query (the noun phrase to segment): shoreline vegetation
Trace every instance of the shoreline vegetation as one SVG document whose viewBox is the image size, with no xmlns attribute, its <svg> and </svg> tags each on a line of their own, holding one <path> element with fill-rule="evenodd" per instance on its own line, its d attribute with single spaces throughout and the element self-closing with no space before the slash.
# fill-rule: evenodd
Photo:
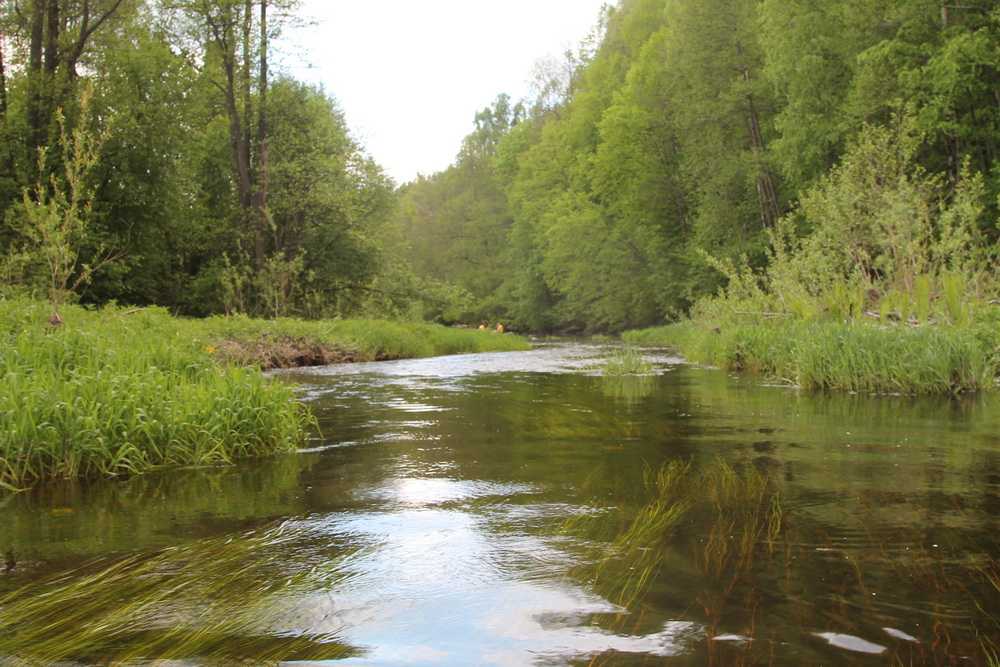
<svg viewBox="0 0 1000 667">
<path fill-rule="evenodd" d="M 715 366 L 728 371 L 746 372 L 807 390 L 835 390 L 873 394 L 953 394 L 996 389 L 1000 373 L 1000 306 L 971 326 L 941 325 L 881 324 L 862 321 L 805 321 L 786 318 L 717 324 L 707 321 L 689 320 L 666 326 L 627 332 L 622 337 L 628 344 L 661 346 L 676 350 L 691 362 Z"/>
<path fill-rule="evenodd" d="M 813 188 L 803 194 L 798 209 L 781 218 L 767 233 L 766 261 L 762 267 L 705 256 L 725 281 L 725 287 L 693 303 L 689 319 L 675 325 L 626 334 L 626 342 L 660 343 L 676 348 L 692 361 L 752 372 L 807 389 L 852 391 L 862 393 L 948 394 L 995 389 L 1000 371 L 1000 273 L 1000 246 L 995 239 L 1000 227 L 987 212 L 987 199 L 983 176 L 963 170 L 953 185 L 925 171 L 916 161 L 920 135 L 901 117 L 899 130 L 867 126 L 839 164 Z"/>
<path fill-rule="evenodd" d="M 438 325 L 371 320 L 302 321 L 289 319 L 260 320 L 243 317 L 215 317 L 201 320 L 174 318 L 164 309 L 107 307 L 97 310 L 65 305 L 60 325 L 49 323 L 50 305 L 40 301 L 0 300 L 0 434 L 0 490 L 18 491 L 45 479 L 129 476 L 169 466 L 230 464 L 238 460 L 295 451 L 313 421 L 307 407 L 295 401 L 292 386 L 266 377 L 259 369 L 529 348 L 528 342 L 516 336 L 449 328 Z"/>
</svg>

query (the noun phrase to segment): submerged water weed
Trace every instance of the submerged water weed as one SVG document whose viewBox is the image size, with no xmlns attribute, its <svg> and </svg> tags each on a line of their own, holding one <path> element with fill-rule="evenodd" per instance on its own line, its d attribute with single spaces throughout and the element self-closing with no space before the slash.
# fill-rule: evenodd
<svg viewBox="0 0 1000 667">
<path fill-rule="evenodd" d="M 38 665 L 80 661 L 105 664 L 138 661 L 181 660 L 238 661 L 331 660 L 357 653 L 338 639 L 329 619 L 315 615 L 310 592 L 334 585 L 341 577 L 339 558 L 324 558 L 321 564 L 290 573 L 287 552 L 294 552 L 296 536 L 282 525 L 230 537 L 213 538 L 152 553 L 129 556 L 111 564 L 94 563 L 35 582 L 0 597 L 0 662 L 13 657 Z"/>
<path fill-rule="evenodd" d="M 773 488 L 768 476 L 752 468 L 739 472 L 720 458 L 705 471 L 702 477 L 702 486 L 713 509 L 713 516 L 700 560 L 702 570 L 716 581 L 727 581 L 730 589 L 751 567 L 759 545 L 766 545 L 769 553 L 773 553 L 776 541 L 781 533 L 784 517 L 780 496 Z"/>
<path fill-rule="evenodd" d="M 770 554 L 783 529 L 784 515 L 779 495 L 767 475 L 752 469 L 739 471 L 720 459 L 700 470 L 695 470 L 691 462 L 673 461 L 656 470 L 646 469 L 643 482 L 651 497 L 634 514 L 625 529 L 610 540 L 609 555 L 579 573 L 593 582 L 600 592 L 617 605 L 629 609 L 643 598 L 666 557 L 668 540 L 675 535 L 683 520 L 693 513 L 708 513 L 710 527 L 707 538 L 699 548 L 696 559 L 704 573 L 714 580 L 723 581 L 725 590 L 731 590 L 735 583 L 752 565 L 758 549 L 765 546 Z M 564 530 L 579 533 L 586 525 L 585 520 L 575 519 L 564 526 Z"/>
<path fill-rule="evenodd" d="M 603 367 L 603 373 L 607 376 L 648 375 L 654 370 L 651 363 L 645 359 L 641 351 L 632 346 L 625 346 L 615 350 L 607 359 Z"/>
</svg>

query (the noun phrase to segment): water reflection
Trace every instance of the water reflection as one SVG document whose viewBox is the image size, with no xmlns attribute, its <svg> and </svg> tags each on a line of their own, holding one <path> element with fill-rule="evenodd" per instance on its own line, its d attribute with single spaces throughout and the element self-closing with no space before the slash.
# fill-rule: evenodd
<svg viewBox="0 0 1000 667">
<path fill-rule="evenodd" d="M 224 663 L 238 659 L 341 660 L 346 664 L 749 664 L 984 664 L 1000 632 L 1000 524 L 1000 407 L 994 397 L 948 400 L 808 395 L 784 388 L 769 388 L 652 354 L 657 374 L 612 382 L 594 373 L 607 348 L 567 344 L 521 353 L 346 366 L 280 376 L 303 383 L 301 394 L 315 409 L 322 431 L 303 454 L 239 468 L 176 472 L 123 482 L 45 487 L 30 495 L 0 497 L 0 552 L 16 554 L 14 571 L 0 575 L 0 656 L 70 659 L 85 663 L 163 658 Z"/>
<path fill-rule="evenodd" d="M 647 375 L 606 375 L 600 377 L 600 389 L 605 396 L 628 405 L 635 405 L 652 394 L 655 386 L 654 377 Z"/>
</svg>

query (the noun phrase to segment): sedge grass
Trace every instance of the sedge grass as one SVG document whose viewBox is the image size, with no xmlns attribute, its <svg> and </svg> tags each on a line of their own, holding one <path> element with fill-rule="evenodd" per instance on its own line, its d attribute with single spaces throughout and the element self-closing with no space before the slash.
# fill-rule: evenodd
<svg viewBox="0 0 1000 667">
<path fill-rule="evenodd" d="M 633 346 L 629 345 L 615 349 L 606 360 L 603 367 L 604 376 L 648 375 L 654 370 L 651 363 L 645 359 L 641 352 Z"/>
<path fill-rule="evenodd" d="M 714 365 L 728 370 L 752 372 L 808 389 L 853 391 L 863 393 L 950 394 L 995 388 L 1000 366 L 1000 331 L 995 326 L 963 327 L 944 325 L 911 327 L 906 325 L 888 326 L 856 321 L 777 322 L 735 323 L 716 328 L 689 321 L 664 327 L 627 333 L 624 339 L 633 344 L 655 344 L 675 348 L 693 362 Z"/>
<path fill-rule="evenodd" d="M 104 477 L 139 474 L 161 466 L 229 464 L 237 460 L 294 451 L 304 437 L 311 419 L 308 409 L 295 401 L 292 388 L 243 365 L 262 366 L 257 356 L 226 355 L 226 349 L 267 348 L 268 342 L 292 341 L 342 351 L 353 359 L 397 358 L 504 349 L 522 349 L 527 345 L 519 337 L 450 329 L 432 325 L 369 321 L 305 322 L 291 320 L 265 321 L 242 318 L 179 319 L 158 308 L 135 310 L 108 308 L 97 311 L 68 306 L 63 313 L 65 323 L 55 328 L 48 324 L 49 306 L 35 301 L 0 301 L 0 489 L 19 490 L 43 479 Z"/>
</svg>

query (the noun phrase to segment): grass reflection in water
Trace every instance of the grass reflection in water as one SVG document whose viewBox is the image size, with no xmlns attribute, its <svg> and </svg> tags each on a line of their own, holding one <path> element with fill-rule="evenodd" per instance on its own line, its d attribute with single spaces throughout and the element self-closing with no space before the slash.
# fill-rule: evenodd
<svg viewBox="0 0 1000 667">
<path fill-rule="evenodd" d="M 633 405 L 652 394 L 654 387 L 654 377 L 647 375 L 606 375 L 598 378 L 602 395 L 628 405 Z"/>
</svg>

